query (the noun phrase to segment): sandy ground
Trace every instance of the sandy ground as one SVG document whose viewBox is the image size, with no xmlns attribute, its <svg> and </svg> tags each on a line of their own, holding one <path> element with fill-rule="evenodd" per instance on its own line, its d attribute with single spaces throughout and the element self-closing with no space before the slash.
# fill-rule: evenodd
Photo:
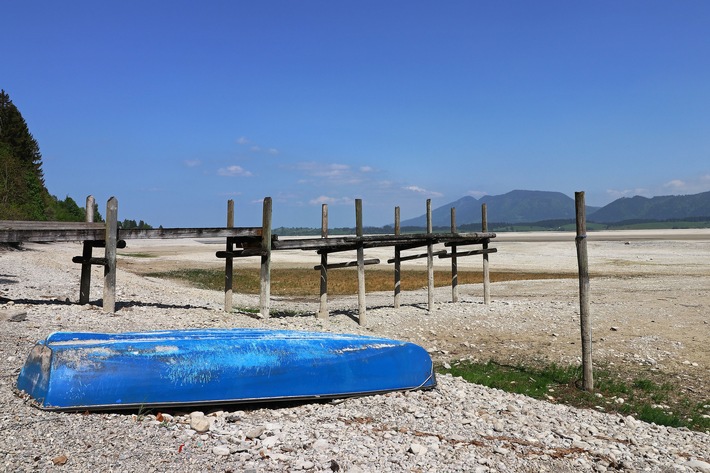
<svg viewBox="0 0 710 473">
<path fill-rule="evenodd" d="M 587 241 L 591 282 L 591 309 L 595 363 L 614 365 L 622 370 L 643 371 L 668 379 L 674 379 L 694 397 L 710 399 L 710 230 L 665 230 L 661 231 L 592 232 Z M 435 348 L 440 358 L 493 359 L 504 362 L 574 362 L 581 354 L 579 330 L 579 284 L 576 278 L 493 283 L 491 316 L 480 310 L 474 323 L 467 317 L 422 332 L 420 324 L 391 330 L 391 335 L 409 338 Z M 499 234 L 491 246 L 499 250 L 490 257 L 490 271 L 577 272 L 577 256 L 573 233 L 526 233 L 522 234 Z M 139 273 L 183 267 L 223 267 L 223 261 L 215 258 L 215 252 L 222 249 L 224 243 L 213 240 L 130 241 L 127 248 L 120 251 L 120 268 Z M 319 263 L 319 257 L 313 252 L 294 250 L 274 252 L 271 267 L 311 267 Z M 460 286 L 461 303 L 481 304 L 482 289 L 480 285 Z M 378 269 L 392 270 L 386 262 L 393 254 L 392 248 L 379 248 L 365 251 L 365 258 L 380 258 Z M 392 304 L 391 294 L 368 294 L 368 306 L 381 307 Z M 425 291 L 403 295 L 403 303 L 425 308 Z M 482 268 L 481 256 L 459 259 L 459 270 Z M 512 314 L 508 322 L 502 323 L 498 307 L 509 303 Z M 329 262 L 355 260 L 355 253 L 331 254 Z M 258 268 L 258 257 L 235 260 L 235 265 Z M 451 289 L 438 288 L 435 297 L 438 302 L 449 302 Z M 403 263 L 405 268 L 426 267 L 426 259 Z M 435 259 L 436 269 L 447 270 L 451 261 Z M 317 297 L 314 293 L 312 311 L 317 311 Z M 423 249 L 414 249 L 407 254 L 423 253 Z M 148 254 L 151 258 L 130 256 Z M 357 311 L 354 299 L 350 306 Z"/>
</svg>

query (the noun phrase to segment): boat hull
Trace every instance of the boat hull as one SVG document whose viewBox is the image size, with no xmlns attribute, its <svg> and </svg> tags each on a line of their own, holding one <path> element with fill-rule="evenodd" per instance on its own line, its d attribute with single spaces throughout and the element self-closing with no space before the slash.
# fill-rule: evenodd
<svg viewBox="0 0 710 473">
<path fill-rule="evenodd" d="M 422 347 L 408 342 L 355 335 L 277 330 L 242 329 L 214 329 L 121 333 L 117 334 L 58 332 L 39 342 L 32 349 L 17 381 L 17 388 L 30 396 L 39 408 L 50 410 L 82 410 L 191 405 L 344 397 L 403 390 L 433 388 L 436 383 L 430 356 Z"/>
</svg>

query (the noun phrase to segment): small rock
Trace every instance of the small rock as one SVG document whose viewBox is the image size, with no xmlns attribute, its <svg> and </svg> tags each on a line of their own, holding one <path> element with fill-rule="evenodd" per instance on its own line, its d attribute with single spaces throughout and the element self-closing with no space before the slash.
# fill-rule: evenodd
<svg viewBox="0 0 710 473">
<path fill-rule="evenodd" d="M 203 433 L 209 431 L 210 427 L 210 422 L 208 418 L 201 412 L 197 411 L 190 414 L 190 428 L 199 433 Z"/>
<path fill-rule="evenodd" d="M 265 431 L 266 430 L 264 426 L 259 426 L 250 430 L 245 434 L 247 438 L 252 439 L 254 439 L 260 437 Z"/>
<path fill-rule="evenodd" d="M 68 459 L 69 458 L 65 455 L 61 455 L 56 457 L 52 459 L 52 461 L 54 465 L 64 465 L 67 463 Z"/>
<path fill-rule="evenodd" d="M 710 473 L 710 464 L 704 461 L 698 460 L 691 460 L 684 463 L 683 466 L 694 469 L 696 471 L 703 473 Z"/>
<path fill-rule="evenodd" d="M 410 446 L 408 451 L 413 454 L 418 456 L 423 455 L 427 452 L 427 448 L 424 446 L 420 444 L 416 443 L 412 443 Z"/>
<path fill-rule="evenodd" d="M 261 445 L 265 448 L 272 448 L 279 443 L 279 439 L 277 436 L 273 435 L 263 439 Z"/>
<path fill-rule="evenodd" d="M 221 456 L 228 456 L 230 453 L 230 449 L 228 446 L 224 445 L 216 445 L 212 450 L 213 454 Z"/>
<path fill-rule="evenodd" d="M 330 445 L 329 444 L 327 440 L 323 439 L 318 439 L 313 443 L 312 448 L 315 450 L 322 451 L 328 449 Z"/>
</svg>

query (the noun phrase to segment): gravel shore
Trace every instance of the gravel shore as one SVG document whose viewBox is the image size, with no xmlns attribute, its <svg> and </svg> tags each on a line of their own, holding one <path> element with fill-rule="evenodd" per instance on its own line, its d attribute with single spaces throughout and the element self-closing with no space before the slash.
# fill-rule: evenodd
<svg viewBox="0 0 710 473">
<path fill-rule="evenodd" d="M 366 397 L 335 402 L 269 406 L 231 406 L 218 411 L 150 413 L 49 413 L 33 407 L 14 392 L 14 382 L 33 344 L 54 331 L 128 331 L 210 327 L 263 327 L 373 334 L 405 339 L 424 345 L 438 361 L 473 357 L 485 359 L 486 351 L 517 343 L 528 351 L 526 343 L 509 341 L 506 335 L 484 339 L 481 334 L 494 334 L 497 328 L 544 336 L 547 344 L 538 349 L 555 362 L 576 360 L 575 348 L 568 347 L 578 334 L 575 281 L 507 283 L 494 286 L 491 306 L 482 304 L 481 287 L 461 286 L 461 302 L 448 303 L 450 288 L 437 289 L 435 311 L 427 312 L 425 290 L 407 292 L 401 308 L 394 311 L 390 294 L 368 294 L 368 327 L 357 325 L 357 297 L 333 298 L 329 303 L 331 317 L 324 321 L 313 317 L 318 301 L 272 298 L 273 317 L 265 319 L 244 312 L 224 313 L 222 294 L 141 276 L 119 269 L 116 314 L 103 314 L 97 299 L 102 295 L 102 273 L 94 269 L 91 305 L 77 306 L 79 269 L 70 258 L 81 253 L 79 244 L 26 244 L 24 251 L 0 251 L 0 399 L 3 405 L 0 432 L 0 471 L 145 472 L 241 471 L 444 472 L 580 472 L 627 471 L 710 472 L 710 434 L 657 426 L 628 417 L 572 408 L 483 387 L 449 376 L 439 376 L 437 389 Z M 692 340 L 679 346 L 634 335 L 630 327 L 625 341 L 600 342 L 601 355 L 632 363 L 649 358 L 668 369 L 685 360 L 707 374 L 706 358 L 692 359 Z M 595 308 L 600 331 L 615 323 L 616 330 L 607 339 L 624 333 L 623 309 L 623 301 L 600 301 Z M 707 292 L 708 278 L 697 275 L 681 285 L 695 295 Z M 234 307 L 257 307 L 259 297 L 235 294 Z M 706 305 L 689 313 L 708 331 Z M 608 289 L 630 282 L 600 281 Z M 651 276 L 638 284 L 654 284 Z"/>
</svg>

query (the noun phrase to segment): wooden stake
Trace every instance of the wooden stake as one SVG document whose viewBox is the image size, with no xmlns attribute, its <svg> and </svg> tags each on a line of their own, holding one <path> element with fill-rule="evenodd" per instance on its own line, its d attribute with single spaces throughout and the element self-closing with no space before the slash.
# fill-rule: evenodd
<svg viewBox="0 0 710 473">
<path fill-rule="evenodd" d="M 225 256 L 225 291 L 224 308 L 225 312 L 232 312 L 233 296 L 233 257 L 229 256 Z M 227 218 L 227 228 L 234 228 L 234 201 L 230 198 L 228 201 Z M 234 252 L 234 245 L 233 241 L 230 237 L 226 237 L 226 251 L 228 255 Z"/>
<path fill-rule="evenodd" d="M 483 278 L 484 300 L 484 304 L 486 305 L 490 304 L 490 285 L 489 264 L 489 260 L 488 253 L 484 251 L 483 256 Z M 488 232 L 487 215 L 487 204 L 483 203 L 482 206 L 482 232 Z M 488 243 L 482 243 L 482 250 L 488 250 Z"/>
<path fill-rule="evenodd" d="M 103 307 L 104 312 L 115 313 L 116 274 L 116 257 L 118 226 L 118 202 L 115 197 L 111 197 L 107 202 L 106 215 L 105 246 L 105 254 L 106 264 L 104 268 Z"/>
<path fill-rule="evenodd" d="M 90 263 L 82 263 L 81 268 L 80 290 L 79 303 L 81 304 L 85 304 L 89 303 L 90 299 L 91 275 L 92 267 Z M 95 201 L 94 196 L 90 195 L 86 197 L 85 221 L 91 224 L 94 220 L 94 209 Z M 93 244 L 89 241 L 84 241 L 82 256 L 85 261 L 89 261 L 92 257 Z"/>
<path fill-rule="evenodd" d="M 451 276 L 452 298 L 452 302 L 458 302 L 458 279 L 457 256 L 457 246 L 452 244 L 451 249 Z M 451 233 L 453 234 L 457 233 L 456 220 L 456 210 L 453 206 L 451 209 Z"/>
<path fill-rule="evenodd" d="M 394 250 L 394 308 L 399 308 L 401 303 L 401 250 L 399 246 L 395 245 Z M 400 208 L 398 205 L 395 209 L 394 232 L 395 235 L 400 235 L 401 230 L 400 223 Z"/>
<path fill-rule="evenodd" d="M 321 268 L 320 271 L 320 303 L 318 315 L 318 318 L 328 318 L 327 299 L 328 261 L 328 255 L 326 251 L 320 255 Z M 321 238 L 327 238 L 328 234 L 328 208 L 327 204 L 322 204 L 322 213 Z"/>
<path fill-rule="evenodd" d="M 358 267 L 358 301 L 359 323 L 361 325 L 366 325 L 366 312 L 365 289 L 365 276 L 364 249 L 361 241 L 356 248 Z M 355 199 L 356 217 L 356 237 L 363 237 L 362 206 L 362 199 Z"/>
<path fill-rule="evenodd" d="M 584 192 L 575 192 L 576 220 L 576 243 L 579 274 L 580 310 L 581 341 L 582 347 L 583 389 L 590 392 L 594 390 L 593 377 L 592 352 L 592 337 L 589 310 L 589 290 L 590 286 L 589 279 L 587 246 L 585 201 Z"/>
<path fill-rule="evenodd" d="M 260 312 L 263 318 L 268 318 L 270 315 L 270 268 L 271 264 L 272 210 L 272 197 L 265 197 L 263 204 L 262 234 L 261 247 L 262 252 L 261 261 L 260 301 Z"/>
<path fill-rule="evenodd" d="M 433 243 L 430 241 L 427 245 L 427 270 L 428 292 L 428 310 L 430 313 L 433 309 L 434 301 L 434 279 L 433 256 Z M 431 234 L 433 231 L 432 216 L 431 203 L 431 199 L 427 199 L 426 204 L 427 228 L 427 235 Z"/>
</svg>

